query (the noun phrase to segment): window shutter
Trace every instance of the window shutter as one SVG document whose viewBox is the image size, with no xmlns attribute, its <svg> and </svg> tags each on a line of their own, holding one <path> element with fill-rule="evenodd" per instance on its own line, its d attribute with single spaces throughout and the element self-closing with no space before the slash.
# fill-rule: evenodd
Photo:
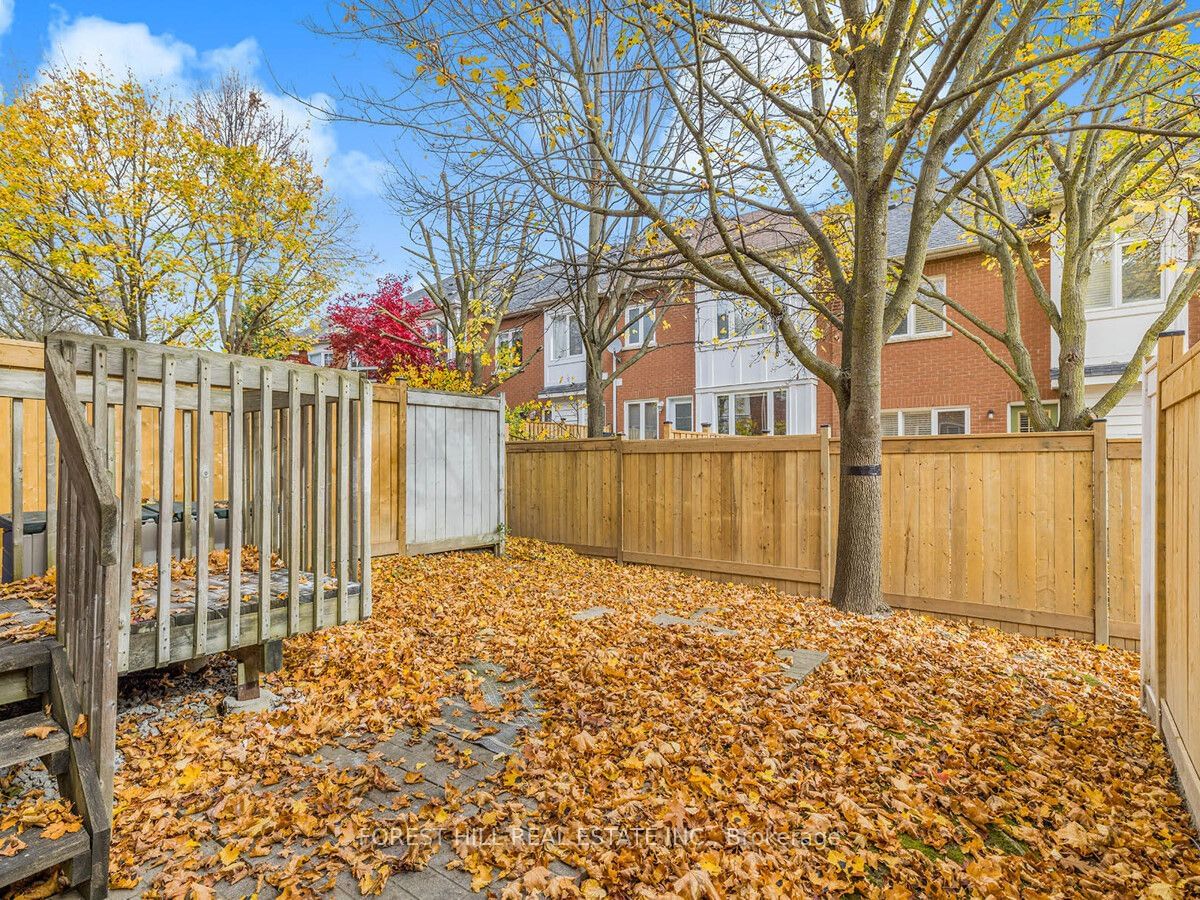
<svg viewBox="0 0 1200 900">
<path fill-rule="evenodd" d="M 930 334 L 942 332 L 945 328 L 945 323 L 938 315 L 914 304 L 913 309 L 915 334 Z M 935 302 L 928 298 L 921 298 L 931 306 L 935 306 L 940 311 L 944 312 L 944 304 Z"/>
<path fill-rule="evenodd" d="M 909 436 L 931 435 L 932 431 L 932 416 L 931 411 L 908 411 L 903 414 L 903 434 Z"/>
<path fill-rule="evenodd" d="M 1107 308 L 1112 305 L 1112 270 L 1111 261 L 1112 249 L 1107 247 L 1101 250 L 1096 251 L 1093 255 L 1091 274 L 1084 297 L 1084 309 L 1094 309 Z"/>
</svg>

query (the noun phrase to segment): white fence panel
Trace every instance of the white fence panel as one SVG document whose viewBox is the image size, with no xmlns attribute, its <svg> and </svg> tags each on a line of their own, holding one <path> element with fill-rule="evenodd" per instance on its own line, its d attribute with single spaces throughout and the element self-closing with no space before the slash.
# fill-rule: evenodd
<svg viewBox="0 0 1200 900">
<path fill-rule="evenodd" d="M 431 391 L 409 390 L 407 420 L 407 542 L 410 555 L 492 546 L 501 551 L 505 534 L 504 469 L 505 436 L 504 397 L 475 397 Z"/>
</svg>

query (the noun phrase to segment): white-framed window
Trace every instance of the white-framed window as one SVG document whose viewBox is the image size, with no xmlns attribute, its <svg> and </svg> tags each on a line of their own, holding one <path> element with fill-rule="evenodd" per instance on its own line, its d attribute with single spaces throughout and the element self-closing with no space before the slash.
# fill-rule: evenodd
<svg viewBox="0 0 1200 900">
<path fill-rule="evenodd" d="M 627 326 L 624 343 L 626 347 L 635 348 L 647 343 L 653 344 L 656 320 L 655 312 L 652 306 L 648 304 L 633 304 L 626 309 L 626 318 Z"/>
<path fill-rule="evenodd" d="M 657 439 L 659 435 L 658 422 L 659 402 L 655 399 L 648 399 L 626 402 L 625 409 L 626 437 L 633 439 Z"/>
<path fill-rule="evenodd" d="M 1162 302 L 1161 242 L 1143 239 L 1129 239 L 1115 242 L 1094 252 L 1091 273 L 1084 297 L 1084 305 L 1086 310 L 1101 310 L 1136 304 L 1151 304 Z"/>
<path fill-rule="evenodd" d="M 746 436 L 763 435 L 787 435 L 787 417 L 788 393 L 786 389 L 717 395 L 717 432 L 721 434 Z"/>
<path fill-rule="evenodd" d="M 674 429 L 682 431 L 696 431 L 694 424 L 694 405 L 692 396 L 687 397 L 672 397 L 667 399 L 666 417 Z"/>
<path fill-rule="evenodd" d="M 514 367 L 523 362 L 523 328 L 517 327 L 499 332 L 496 339 L 496 351 L 498 361 L 502 360 L 506 367 Z"/>
<path fill-rule="evenodd" d="M 429 318 L 426 322 L 426 333 L 431 344 L 441 346 L 446 362 L 452 362 L 455 357 L 455 352 L 453 335 L 443 321 Z"/>
<path fill-rule="evenodd" d="M 557 314 L 551 320 L 550 339 L 551 347 L 551 358 L 556 361 L 578 358 L 583 356 L 583 345 L 581 333 L 578 321 L 572 314 Z"/>
<path fill-rule="evenodd" d="M 1029 433 L 1034 430 L 1025 403 L 1009 403 L 1008 429 L 1010 433 Z M 1057 425 L 1059 417 L 1059 401 L 1049 401 L 1042 404 L 1047 408 L 1052 423 Z"/>
<path fill-rule="evenodd" d="M 722 294 L 717 301 L 716 330 L 715 338 L 720 341 L 733 340 L 744 340 L 769 335 L 773 330 L 766 311 L 749 299 L 734 294 Z"/>
<path fill-rule="evenodd" d="M 910 307 L 906 315 L 888 340 L 908 339 L 946 333 L 947 328 L 944 319 L 914 302 Z M 938 275 L 927 278 L 933 288 L 943 295 L 947 293 L 945 276 Z M 945 304 L 921 294 L 919 300 L 928 305 L 933 306 L 944 315 Z"/>
<path fill-rule="evenodd" d="M 888 436 L 958 435 L 970 433 L 970 417 L 968 408 L 934 408 L 927 409 L 886 410 L 881 413 L 881 435 Z"/>
<path fill-rule="evenodd" d="M 310 364 L 317 366 L 327 367 L 333 364 L 333 354 L 331 350 L 325 349 L 315 349 L 308 352 L 307 357 Z"/>
</svg>

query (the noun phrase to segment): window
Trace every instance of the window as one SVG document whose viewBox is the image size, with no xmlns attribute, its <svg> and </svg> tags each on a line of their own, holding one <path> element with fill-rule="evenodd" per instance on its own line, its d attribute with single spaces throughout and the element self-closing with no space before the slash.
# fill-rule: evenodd
<svg viewBox="0 0 1200 900">
<path fill-rule="evenodd" d="M 693 401 L 691 397 L 677 397 L 667 399 L 667 419 L 674 429 L 682 431 L 694 431 Z"/>
<path fill-rule="evenodd" d="M 748 299 L 728 294 L 719 297 L 717 304 L 716 336 L 718 340 L 745 339 L 766 335 L 771 332 L 771 325 L 765 311 Z"/>
<path fill-rule="evenodd" d="M 1091 273 L 1084 297 L 1084 307 L 1089 310 L 1108 309 L 1123 305 L 1159 302 L 1162 296 L 1160 267 L 1161 244 L 1153 241 L 1140 240 L 1121 242 L 1096 250 L 1093 256 Z"/>
<path fill-rule="evenodd" d="M 969 434 L 969 411 L 963 407 L 951 409 L 919 409 L 882 411 L 881 416 L 881 435 L 886 436 L 916 436 Z"/>
<path fill-rule="evenodd" d="M 523 362 L 523 328 L 513 328 L 501 332 L 497 335 L 496 346 L 497 368 L 515 368 Z"/>
<path fill-rule="evenodd" d="M 332 365 L 333 359 L 332 351 L 328 350 L 310 350 L 307 355 L 307 359 L 312 365 L 325 367 Z"/>
<path fill-rule="evenodd" d="M 652 306 L 635 304 L 627 308 L 626 315 L 626 320 L 628 324 L 625 334 L 625 347 L 638 347 L 645 343 L 653 343 L 654 338 L 655 315 Z"/>
<path fill-rule="evenodd" d="M 626 435 L 632 439 L 658 439 L 658 415 L 659 405 L 657 400 L 640 400 L 626 403 L 625 407 L 626 425 Z"/>
<path fill-rule="evenodd" d="M 558 315 L 551 320 L 551 334 L 552 358 L 557 361 L 583 356 L 583 344 L 578 321 L 572 315 Z"/>
<path fill-rule="evenodd" d="M 1024 404 L 1011 404 L 1009 408 L 1009 433 L 1029 433 L 1033 431 L 1029 414 Z M 1057 401 L 1042 404 L 1047 407 L 1052 424 L 1057 425 L 1059 417 L 1059 407 Z"/>
<path fill-rule="evenodd" d="M 717 395 L 717 433 L 746 436 L 779 434 L 787 434 L 787 389 L 772 391 Z"/>
<path fill-rule="evenodd" d="M 946 323 L 940 316 L 918 305 L 915 301 L 910 307 L 906 316 L 892 334 L 891 339 L 908 338 L 946 333 Z M 928 279 L 936 291 L 946 294 L 946 280 L 944 276 L 936 276 Z M 936 308 L 938 312 L 944 313 L 944 304 L 920 294 L 919 301 Z"/>
<path fill-rule="evenodd" d="M 431 344 L 444 348 L 443 352 L 446 361 L 453 361 L 455 357 L 453 336 L 449 331 L 444 322 L 437 320 L 426 320 L 426 332 Z"/>
</svg>

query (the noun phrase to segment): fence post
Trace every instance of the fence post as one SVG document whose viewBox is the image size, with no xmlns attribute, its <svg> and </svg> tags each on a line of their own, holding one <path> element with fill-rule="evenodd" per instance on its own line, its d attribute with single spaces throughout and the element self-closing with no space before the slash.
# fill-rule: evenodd
<svg viewBox="0 0 1200 900">
<path fill-rule="evenodd" d="M 1094 641 L 1099 644 L 1107 644 L 1109 640 L 1109 612 L 1107 552 L 1108 523 L 1107 518 L 1107 428 L 1105 419 L 1097 419 L 1093 424 L 1093 513 L 1094 627 Z"/>
<path fill-rule="evenodd" d="M 829 599 L 831 595 L 832 571 L 832 522 L 831 499 L 831 457 L 830 450 L 831 426 L 827 424 L 820 426 L 819 468 L 820 472 L 820 535 L 819 539 L 820 559 L 820 589 L 822 599 Z"/>
<path fill-rule="evenodd" d="M 502 392 L 498 397 L 498 452 L 497 456 L 498 478 L 498 511 L 499 519 L 498 528 L 499 540 L 492 550 L 496 556 L 503 556 L 505 552 L 505 543 L 507 527 L 506 464 L 506 442 L 508 437 L 506 415 L 506 398 Z"/>
<path fill-rule="evenodd" d="M 671 439 L 673 427 L 672 423 L 668 422 L 664 422 L 661 431 L 661 439 Z"/>
<path fill-rule="evenodd" d="M 624 563 L 623 548 L 623 508 L 624 502 L 623 479 L 623 438 L 618 434 L 614 439 L 616 447 L 616 471 L 615 475 L 616 489 L 616 513 L 615 517 L 616 529 L 616 560 L 618 564 Z"/>
<path fill-rule="evenodd" d="M 1166 505 L 1167 437 L 1166 414 L 1162 401 L 1163 379 L 1185 351 L 1183 331 L 1172 331 L 1161 334 L 1157 343 L 1154 409 L 1155 417 L 1154 446 L 1155 455 L 1152 464 L 1154 468 L 1154 589 L 1152 623 L 1153 647 L 1141 646 L 1142 654 L 1153 653 L 1153 671 L 1155 706 L 1154 721 L 1156 728 L 1160 726 L 1159 716 L 1166 690 L 1166 636 L 1165 631 L 1167 598 L 1166 593 Z M 1151 462 L 1143 458 L 1143 465 Z"/>
</svg>

